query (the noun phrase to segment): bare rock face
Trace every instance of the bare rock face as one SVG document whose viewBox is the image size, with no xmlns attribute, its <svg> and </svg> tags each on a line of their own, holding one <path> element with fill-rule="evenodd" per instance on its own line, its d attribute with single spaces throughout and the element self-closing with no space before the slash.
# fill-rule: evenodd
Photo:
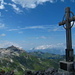
<svg viewBox="0 0 75 75">
<path fill-rule="evenodd" d="M 58 70 L 57 70 L 53 68 L 49 68 L 46 70 L 42 71 L 38 71 L 34 72 L 34 73 L 30 71 L 26 72 L 26 74 L 24 75 L 61 75 L 59 74 L 58 74 Z"/>
</svg>

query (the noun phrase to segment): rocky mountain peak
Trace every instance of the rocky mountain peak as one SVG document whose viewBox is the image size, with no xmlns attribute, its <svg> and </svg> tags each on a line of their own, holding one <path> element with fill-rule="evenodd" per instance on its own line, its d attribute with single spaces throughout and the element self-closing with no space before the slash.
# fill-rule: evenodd
<svg viewBox="0 0 75 75">
<path fill-rule="evenodd" d="M 18 49 L 16 46 L 12 45 L 12 46 L 5 48 L 8 49 Z"/>
<path fill-rule="evenodd" d="M 11 50 L 18 51 L 22 51 L 24 50 L 20 48 L 13 45 L 11 46 L 6 48 L 6 50 Z"/>
<path fill-rule="evenodd" d="M 22 53 L 26 51 L 24 50 L 19 48 L 13 45 L 12 46 L 5 48 L 0 48 L 0 56 L 5 56 L 8 55 L 6 56 L 14 55 L 18 56 Z"/>
</svg>

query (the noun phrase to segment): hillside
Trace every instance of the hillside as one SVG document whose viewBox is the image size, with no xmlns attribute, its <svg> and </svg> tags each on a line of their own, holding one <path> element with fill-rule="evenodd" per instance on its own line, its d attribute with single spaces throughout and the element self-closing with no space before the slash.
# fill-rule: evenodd
<svg viewBox="0 0 75 75">
<path fill-rule="evenodd" d="M 26 71 L 30 70 L 33 71 L 44 70 L 50 67 L 59 68 L 58 65 L 59 64 L 57 60 L 56 62 L 54 59 L 44 59 L 30 54 L 25 51 L 26 50 L 20 49 L 14 46 L 11 46 L 7 48 L 0 48 L 0 69 L 7 71 L 6 72 L 14 70 L 15 74 L 16 75 L 23 75 Z"/>
</svg>

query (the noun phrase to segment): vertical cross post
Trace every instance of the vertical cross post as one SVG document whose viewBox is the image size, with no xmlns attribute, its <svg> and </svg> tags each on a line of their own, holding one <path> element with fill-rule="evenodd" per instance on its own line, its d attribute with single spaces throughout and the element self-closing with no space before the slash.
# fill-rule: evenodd
<svg viewBox="0 0 75 75">
<path fill-rule="evenodd" d="M 68 6 L 65 11 L 66 15 L 66 61 L 73 61 L 74 59 L 73 54 L 72 43 L 72 39 L 71 36 L 72 38 L 71 33 L 71 22 L 69 21 L 70 15 L 70 8 Z"/>
<path fill-rule="evenodd" d="M 75 20 L 75 16 L 74 15 L 71 19 L 70 15 L 71 11 L 70 12 L 70 7 L 67 7 L 65 10 L 65 18 L 67 19 L 59 23 L 59 27 L 60 26 L 65 24 L 66 25 L 65 30 L 66 28 L 66 61 L 69 61 L 70 62 L 74 60 L 73 54 L 72 43 L 71 28 L 72 28 L 71 25 L 71 21 L 74 21 Z"/>
</svg>

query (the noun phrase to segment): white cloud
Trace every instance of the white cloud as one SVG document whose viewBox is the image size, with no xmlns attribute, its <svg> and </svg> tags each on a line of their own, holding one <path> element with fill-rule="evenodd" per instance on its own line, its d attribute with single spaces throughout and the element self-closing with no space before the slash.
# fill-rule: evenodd
<svg viewBox="0 0 75 75">
<path fill-rule="evenodd" d="M 51 3 L 57 2 L 57 0 L 50 0 L 50 4 Z"/>
<path fill-rule="evenodd" d="M 5 3 L 4 0 L 0 0 L 0 9 L 5 9 L 5 6 L 3 5 L 7 5 L 6 1 Z"/>
<path fill-rule="evenodd" d="M 45 29 L 49 27 L 38 25 L 40 26 L 30 26 L 21 28 L 21 27 L 10 29 L 6 30 L 9 31 L 17 31 L 27 29 Z M 22 31 L 18 33 L 24 33 Z"/>
<path fill-rule="evenodd" d="M 12 2 L 13 2 L 20 5 L 24 8 L 35 8 L 38 4 L 42 4 L 43 3 L 48 2 L 52 3 L 58 1 L 56 0 L 12 0 Z"/>
<path fill-rule="evenodd" d="M 5 8 L 4 5 L 4 0 L 0 0 L 0 9 L 4 9 Z"/>
<path fill-rule="evenodd" d="M 23 27 L 22 29 L 21 27 L 13 28 L 13 29 L 9 29 L 7 31 L 19 31 L 18 33 L 23 33 L 22 30 L 26 30 L 26 29 L 32 29 L 32 30 L 45 30 L 45 31 L 50 32 L 50 31 L 53 31 L 54 32 L 54 31 L 64 31 L 64 28 L 63 27 L 60 27 L 56 25 L 37 25 L 37 26 L 28 26 L 28 27 Z M 21 32 L 20 31 L 21 31 Z M 43 38 L 44 38 L 44 37 Z"/>
<path fill-rule="evenodd" d="M 75 2 L 75 0 L 70 0 L 73 2 Z"/>
<path fill-rule="evenodd" d="M 64 48 L 64 44 L 62 43 L 57 43 L 59 44 L 54 44 L 46 45 L 42 45 L 35 48 L 33 49 L 37 50 L 46 49 L 59 48 Z"/>
<path fill-rule="evenodd" d="M 60 0 L 63 2 L 64 2 L 64 0 Z"/>
<path fill-rule="evenodd" d="M 3 28 L 5 28 L 5 24 L 1 23 L 0 24 L 0 29 Z"/>
<path fill-rule="evenodd" d="M 37 39 L 46 39 L 48 37 L 42 36 L 40 37 L 35 38 Z"/>
<path fill-rule="evenodd" d="M 16 31 L 20 29 L 8 29 L 10 30 L 6 30 L 9 31 Z"/>
<path fill-rule="evenodd" d="M 46 39 L 46 37 L 44 36 L 39 37 L 42 39 Z"/>
<path fill-rule="evenodd" d="M 45 27 L 43 26 L 33 26 L 29 27 L 21 28 L 22 29 L 43 29 Z"/>
<path fill-rule="evenodd" d="M 9 0 L 13 2 L 13 3 L 8 2 L 10 3 L 6 2 L 8 3 L 4 2 L 4 0 L 0 0 L 0 9 L 5 9 L 6 8 L 5 5 L 9 5 L 12 6 L 16 13 L 21 12 L 23 12 L 19 6 L 19 5 L 23 8 L 31 8 L 31 9 L 35 8 L 40 4 L 46 3 L 47 2 L 54 3 L 58 1 L 58 0 Z M 60 0 L 62 2 L 64 2 L 64 0 Z"/>
<path fill-rule="evenodd" d="M 73 25 L 74 29 L 75 27 L 75 21 L 74 23 L 72 20 L 71 25 Z"/>
<path fill-rule="evenodd" d="M 0 9 L 4 9 L 4 5 L 1 4 L 0 7 Z"/>
<path fill-rule="evenodd" d="M 13 4 L 9 3 L 8 5 L 12 6 L 15 11 L 18 12 L 22 12 L 22 10 L 20 10 L 19 6 L 18 8 L 16 4 Z"/>
<path fill-rule="evenodd" d="M 52 31 L 56 31 L 54 30 L 58 28 L 54 25 L 38 25 L 36 26 L 32 26 L 20 28 L 21 29 L 45 29 L 49 30 L 50 29 Z"/>
<path fill-rule="evenodd" d="M 24 8 L 35 8 L 36 6 L 35 2 L 37 1 L 35 0 L 12 0 L 13 2 L 20 5 Z"/>
<path fill-rule="evenodd" d="M 57 27 L 52 30 L 54 31 L 58 31 L 59 29 L 59 27 Z"/>
<path fill-rule="evenodd" d="M 3 34 L 0 35 L 1 36 L 3 37 L 7 35 L 3 33 Z"/>
<path fill-rule="evenodd" d="M 21 34 L 24 32 L 21 31 L 17 33 Z"/>
<path fill-rule="evenodd" d="M 44 29 L 46 27 L 42 26 L 32 26 L 28 27 L 25 27 L 21 28 L 21 27 L 10 29 L 6 30 L 9 31 L 18 31 L 19 34 L 22 34 L 24 32 L 21 30 L 30 29 Z M 2 25 L 1 26 L 0 28 L 2 28 L 4 24 Z M 44 38 L 44 37 L 43 36 L 43 38 Z"/>
</svg>

